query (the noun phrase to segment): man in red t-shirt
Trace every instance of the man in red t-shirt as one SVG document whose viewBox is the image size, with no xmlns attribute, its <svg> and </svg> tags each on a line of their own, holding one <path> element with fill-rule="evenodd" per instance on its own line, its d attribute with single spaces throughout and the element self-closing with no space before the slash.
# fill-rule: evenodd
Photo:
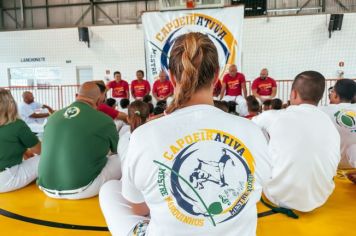
<svg viewBox="0 0 356 236">
<path fill-rule="evenodd" d="M 106 87 L 107 87 L 108 90 L 112 89 L 112 96 L 119 104 L 119 101 L 123 98 L 128 98 L 128 100 L 130 96 L 129 91 L 129 86 L 127 82 L 121 78 L 121 74 L 119 71 L 115 71 L 114 74 L 114 80 L 109 82 Z"/>
<path fill-rule="evenodd" d="M 159 74 L 159 79 L 154 82 L 153 87 L 152 93 L 156 100 L 158 101 L 162 101 L 162 100 L 166 101 L 167 99 L 173 95 L 174 89 L 172 84 L 167 78 L 166 72 L 162 71 Z"/>
<path fill-rule="evenodd" d="M 246 83 L 245 76 L 237 71 L 237 66 L 233 64 L 234 65 L 230 65 L 229 69 L 229 73 L 227 74 L 223 77 L 221 93 L 220 94 L 220 100 L 223 100 L 228 102 L 230 101 L 234 101 L 238 104 L 236 108 L 237 113 L 241 116 L 244 116 L 248 114 L 247 106 L 245 98 L 247 95 Z"/>
<path fill-rule="evenodd" d="M 218 98 L 221 93 L 222 85 L 220 79 L 218 79 L 214 85 L 214 86 L 213 94 L 214 100 L 218 100 Z"/>
<path fill-rule="evenodd" d="M 262 102 L 266 100 L 274 98 L 276 96 L 277 88 L 276 81 L 268 76 L 268 71 L 265 67 L 264 69 L 262 69 L 260 73 L 260 77 L 257 78 L 253 81 L 252 86 L 252 92 L 254 96 Z"/>
<path fill-rule="evenodd" d="M 131 84 L 131 93 L 134 98 L 134 99 L 138 99 L 142 100 L 142 99 L 144 96 L 149 94 L 151 89 L 148 81 L 143 79 L 144 77 L 144 73 L 142 70 L 138 70 L 136 73 L 136 75 L 137 79 L 132 81 Z"/>
</svg>

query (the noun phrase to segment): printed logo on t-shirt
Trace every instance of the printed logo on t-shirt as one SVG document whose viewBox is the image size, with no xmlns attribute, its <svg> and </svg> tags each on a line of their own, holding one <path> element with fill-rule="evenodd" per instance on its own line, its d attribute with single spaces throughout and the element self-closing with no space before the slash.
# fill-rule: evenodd
<svg viewBox="0 0 356 236">
<path fill-rule="evenodd" d="M 267 89 L 267 91 L 271 89 L 272 88 L 272 84 L 270 83 L 266 84 L 261 84 L 257 87 L 260 89 L 264 91 L 266 91 Z"/>
<path fill-rule="evenodd" d="M 340 126 L 350 130 L 352 132 L 356 132 L 356 113 L 355 111 L 345 110 L 341 110 L 334 114 L 334 115 L 336 119 L 336 123 Z"/>
<path fill-rule="evenodd" d="M 229 81 L 227 84 L 227 85 L 229 89 L 237 89 L 239 85 L 239 80 L 232 80 L 234 81 Z"/>
<path fill-rule="evenodd" d="M 80 109 L 77 107 L 69 107 L 64 113 L 64 118 L 69 119 L 76 117 L 80 112 Z"/>
<path fill-rule="evenodd" d="M 204 129 L 185 136 L 179 139 L 173 144 L 168 147 L 161 160 L 154 161 L 159 167 L 158 177 L 157 181 L 160 193 L 166 202 L 171 213 L 176 219 L 186 224 L 200 227 L 205 225 L 208 222 L 215 226 L 235 218 L 244 208 L 248 201 L 250 195 L 254 188 L 254 160 L 250 152 L 247 148 L 239 139 L 228 133 L 218 130 Z"/>
</svg>

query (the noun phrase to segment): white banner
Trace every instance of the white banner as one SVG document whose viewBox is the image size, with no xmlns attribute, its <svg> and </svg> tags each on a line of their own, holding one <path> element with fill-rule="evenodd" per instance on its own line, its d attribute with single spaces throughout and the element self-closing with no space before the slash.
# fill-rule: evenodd
<svg viewBox="0 0 356 236">
<path fill-rule="evenodd" d="M 244 10 L 242 5 L 237 7 L 233 7 L 213 9 L 201 9 L 177 11 L 159 12 L 147 12 L 143 14 L 143 25 L 145 33 L 145 48 L 146 58 L 147 78 L 152 84 L 161 70 L 168 72 L 168 64 L 170 51 L 176 38 L 181 35 L 190 32 L 200 32 L 208 35 L 217 47 L 219 55 L 220 70 L 220 78 L 227 71 L 230 64 L 236 64 L 240 69 L 241 63 L 241 51 L 242 29 Z"/>
</svg>

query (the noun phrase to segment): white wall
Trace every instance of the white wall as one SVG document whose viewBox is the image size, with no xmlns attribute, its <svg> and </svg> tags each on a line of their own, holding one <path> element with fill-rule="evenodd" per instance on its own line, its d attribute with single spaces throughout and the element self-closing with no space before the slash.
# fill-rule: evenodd
<svg viewBox="0 0 356 236">
<path fill-rule="evenodd" d="M 0 87 L 8 84 L 7 68 L 16 67 L 57 66 L 62 68 L 62 78 L 65 84 L 76 84 L 76 66 L 92 66 L 94 79 L 103 79 L 106 68 L 112 71 L 120 69 L 124 77 L 130 80 L 135 77 L 135 70 L 145 68 L 144 54 L 143 35 L 142 26 L 132 25 L 121 25 L 119 26 L 112 26 L 90 27 L 91 35 L 92 35 L 90 48 L 84 43 L 79 41 L 77 28 L 45 30 L 22 31 L 4 32 L 0 33 Z M 23 63 L 20 62 L 21 58 L 32 58 L 34 57 L 45 57 L 47 61 L 40 63 L 33 63 L 29 62 Z M 66 64 L 66 60 L 71 60 L 70 64 Z"/>
<path fill-rule="evenodd" d="M 242 70 L 250 80 L 256 77 L 262 67 L 270 68 L 270 75 L 278 79 L 292 79 L 299 72 L 310 69 L 321 71 L 328 79 L 337 77 L 338 64 L 341 60 L 345 62 L 345 76 L 356 78 L 356 14 L 345 14 L 342 30 L 334 33 L 329 40 L 327 31 L 328 17 L 324 15 L 296 16 L 263 18 L 249 18 L 244 20 Z M 76 28 L 24 31 L 0 32 L 0 86 L 8 85 L 7 69 L 12 67 L 57 66 L 62 67 L 62 78 L 65 84 L 76 84 L 76 66 L 92 66 L 95 79 L 103 79 L 106 69 L 121 71 L 124 78 L 130 81 L 134 78 L 136 69 L 145 69 L 143 34 L 142 25 L 120 25 L 118 26 L 105 26 L 89 27 L 92 34 L 91 49 L 78 40 L 78 33 Z M 20 63 L 21 58 L 27 57 L 45 57 L 46 61 L 42 63 Z M 66 60 L 71 60 L 70 64 L 66 64 Z"/>
</svg>

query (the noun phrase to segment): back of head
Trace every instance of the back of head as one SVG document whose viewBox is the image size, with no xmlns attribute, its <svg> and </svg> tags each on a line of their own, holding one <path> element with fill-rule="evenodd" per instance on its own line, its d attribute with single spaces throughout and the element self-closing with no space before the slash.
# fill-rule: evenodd
<svg viewBox="0 0 356 236">
<path fill-rule="evenodd" d="M 292 90 L 296 91 L 302 101 L 300 102 L 303 103 L 310 103 L 316 105 L 317 105 L 323 96 L 323 95 L 325 88 L 325 78 L 321 73 L 314 71 L 306 71 L 297 75 L 294 80 L 292 86 Z M 297 105 L 295 99 L 291 98 L 291 101 L 292 105 Z"/>
<path fill-rule="evenodd" d="M 164 109 L 162 107 L 158 106 L 154 107 L 153 111 L 153 115 L 157 115 L 162 114 L 164 113 Z"/>
<path fill-rule="evenodd" d="M 215 75 L 219 70 L 219 66 L 218 53 L 214 43 L 210 40 L 208 36 L 201 33 L 193 32 L 195 33 L 190 33 L 179 36 L 176 40 L 170 54 L 169 67 L 171 75 L 174 76 L 177 86 L 172 104 L 168 107 L 167 112 L 172 112 L 181 107 L 190 100 L 194 93 L 201 89 L 208 88 L 212 85 Z"/>
<path fill-rule="evenodd" d="M 129 105 L 130 104 L 130 100 L 126 98 L 124 98 L 120 100 L 120 106 L 122 109 L 126 109 Z"/>
<path fill-rule="evenodd" d="M 157 102 L 156 106 L 159 107 L 163 108 L 165 110 L 167 107 L 167 101 L 163 100 L 161 100 Z"/>
<path fill-rule="evenodd" d="M 101 93 L 105 93 L 106 91 L 106 87 L 104 81 L 100 80 L 94 80 L 96 81 L 92 81 L 96 83 L 99 88 L 99 89 Z"/>
<path fill-rule="evenodd" d="M 106 104 L 111 107 L 114 107 L 116 103 L 116 100 L 112 98 L 108 98 L 106 101 Z"/>
<path fill-rule="evenodd" d="M 250 112 L 259 112 L 260 110 L 260 105 L 258 101 L 254 96 L 250 95 L 251 96 L 246 97 L 246 100 L 249 113 Z"/>
<path fill-rule="evenodd" d="M 214 106 L 225 112 L 229 112 L 229 110 L 228 103 L 225 101 L 214 100 Z"/>
<path fill-rule="evenodd" d="M 6 125 L 15 121 L 18 117 L 18 112 L 16 103 L 14 99 L 9 90 L 7 90 L 0 88 L 0 126 Z"/>
<path fill-rule="evenodd" d="M 142 100 L 144 100 L 142 101 L 148 103 L 152 102 L 152 96 L 148 94 L 144 96 Z"/>
<path fill-rule="evenodd" d="M 234 113 L 234 114 L 236 113 L 236 109 L 237 103 L 234 101 L 229 101 L 228 103 L 227 101 L 228 109 L 228 113 Z"/>
<path fill-rule="evenodd" d="M 99 87 L 96 82 L 89 81 L 91 82 L 86 82 L 81 85 L 79 89 L 78 94 L 77 100 L 82 100 L 80 99 L 89 100 L 93 103 L 96 104 L 100 98 L 101 94 Z"/>
<path fill-rule="evenodd" d="M 146 122 L 147 118 L 148 118 L 150 113 L 148 104 L 142 101 L 136 100 L 129 105 L 128 110 L 128 115 L 131 131 L 132 132 L 137 128 Z"/>
<path fill-rule="evenodd" d="M 272 100 L 271 103 L 271 108 L 274 110 L 278 110 L 282 109 L 283 103 L 281 99 L 277 98 L 276 98 Z"/>
<path fill-rule="evenodd" d="M 340 102 L 342 102 L 351 103 L 354 98 L 356 95 L 356 83 L 354 80 L 348 79 L 342 79 L 337 81 L 333 88 L 334 92 L 336 93 L 339 98 Z"/>
</svg>

